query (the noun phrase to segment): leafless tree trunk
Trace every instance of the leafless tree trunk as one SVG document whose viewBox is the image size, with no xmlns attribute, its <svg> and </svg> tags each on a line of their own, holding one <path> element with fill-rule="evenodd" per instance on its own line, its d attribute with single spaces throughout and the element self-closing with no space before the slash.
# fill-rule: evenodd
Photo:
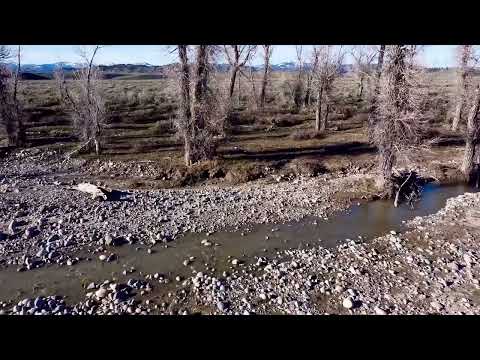
<svg viewBox="0 0 480 360">
<path fill-rule="evenodd" d="M 190 70 L 188 60 L 188 45 L 178 45 L 178 49 L 180 62 L 180 72 L 179 76 L 180 90 L 180 120 L 183 125 L 184 153 L 185 164 L 189 167 L 192 163 L 192 145 L 191 140 L 193 136 L 192 119 L 190 105 Z"/>
<path fill-rule="evenodd" d="M 462 111 L 464 106 L 464 102 L 467 89 L 467 77 L 469 73 L 468 69 L 472 54 L 472 45 L 462 45 L 460 47 L 458 76 L 457 79 L 457 102 L 456 106 L 453 120 L 452 125 L 452 130 L 456 131 L 460 122 L 461 118 Z"/>
<path fill-rule="evenodd" d="M 470 181 L 473 170 L 473 166 L 475 155 L 478 151 L 477 147 L 479 138 L 480 126 L 479 116 L 480 96 L 480 89 L 478 85 L 476 88 L 472 106 L 469 113 L 467 120 L 467 128 L 465 136 L 466 145 L 465 146 L 464 155 L 461 169 L 467 180 Z"/>
<path fill-rule="evenodd" d="M 260 107 L 263 111 L 265 105 L 266 95 L 266 91 L 269 79 L 270 71 L 270 61 L 273 51 L 273 46 L 271 45 L 262 45 L 263 50 L 264 66 L 263 76 L 261 89 L 260 94 Z"/>
<path fill-rule="evenodd" d="M 241 105 L 242 94 L 241 87 L 241 76 L 239 76 L 238 79 L 238 107 L 242 106 Z"/>
<path fill-rule="evenodd" d="M 12 57 L 12 54 L 10 48 L 4 45 L 0 45 L 0 63 L 4 63 L 4 62 Z"/>
<path fill-rule="evenodd" d="M 78 91 L 72 91 L 66 82 L 62 68 L 58 69 L 55 74 L 60 94 L 60 100 L 72 117 L 73 123 L 83 143 L 78 148 L 68 155 L 68 157 L 85 149 L 90 150 L 94 150 L 98 156 L 101 151 L 101 138 L 102 127 L 106 116 L 104 99 L 99 90 L 99 82 L 101 75 L 98 69 L 94 64 L 94 60 L 97 53 L 101 46 L 96 46 L 89 58 L 85 49 L 80 54 L 83 60 L 83 67 L 75 73 L 75 81 L 79 88 Z"/>
<path fill-rule="evenodd" d="M 215 79 L 211 75 L 211 68 L 210 61 L 218 47 L 210 45 L 199 45 L 195 47 L 195 62 L 193 76 L 191 76 L 188 58 L 188 45 L 177 45 L 180 61 L 179 81 L 181 100 L 180 113 L 176 120 L 178 134 L 183 137 L 185 148 L 185 164 L 189 166 L 199 161 L 211 159 L 215 154 L 218 134 L 223 136 L 224 124 L 227 109 L 222 108 L 224 96 L 218 92 L 212 84 Z"/>
<path fill-rule="evenodd" d="M 354 69 L 358 82 L 357 89 L 357 96 L 359 99 L 363 99 L 365 80 L 369 77 L 372 70 L 372 63 L 377 55 L 377 51 L 374 47 L 361 45 L 353 47 L 351 54 L 354 60 Z"/>
<path fill-rule="evenodd" d="M 0 69 L 0 119 L 2 123 L 5 128 L 7 134 L 9 146 L 15 146 L 16 138 L 15 140 L 16 127 L 14 113 L 14 107 L 12 99 L 12 93 L 10 87 L 10 81 L 11 73 L 6 67 L 2 66 Z"/>
<path fill-rule="evenodd" d="M 329 96 L 327 91 L 325 98 L 326 105 L 324 114 L 320 127 L 320 132 L 325 132 L 326 129 L 328 125 L 328 119 L 331 107 Z"/>
<path fill-rule="evenodd" d="M 194 84 L 194 88 L 192 108 L 192 114 L 195 130 L 202 130 L 205 126 L 205 111 L 204 106 L 207 93 L 207 85 L 209 72 L 208 65 L 208 45 L 198 45 L 196 50 L 196 62 Z"/>
<path fill-rule="evenodd" d="M 0 119 L 5 127 L 7 134 L 9 146 L 18 147 L 25 146 L 26 141 L 25 130 L 22 117 L 22 112 L 19 99 L 18 98 L 18 89 L 21 66 L 21 48 L 19 45 L 16 56 L 17 57 L 16 72 L 12 75 L 11 71 L 2 63 L 12 57 L 13 55 L 9 48 L 2 45 L 0 48 Z"/>
<path fill-rule="evenodd" d="M 255 51 L 256 46 L 248 45 L 224 45 L 224 52 L 231 68 L 230 73 L 229 98 L 232 99 L 234 92 L 236 79 L 239 71 L 247 62 L 253 55 Z"/>
<path fill-rule="evenodd" d="M 380 89 L 380 84 L 381 76 L 383 69 L 384 57 L 385 53 L 386 45 L 380 45 L 378 54 L 378 58 L 374 80 L 373 89 L 373 94 L 371 98 L 370 109 L 368 120 L 368 134 L 371 141 L 373 141 L 373 130 L 375 126 L 376 121 L 377 109 L 377 102 Z"/>
<path fill-rule="evenodd" d="M 312 86 L 314 78 L 315 73 L 316 74 L 318 63 L 318 52 L 314 50 L 312 53 L 312 60 L 311 67 L 306 73 L 306 85 L 304 103 L 306 107 L 309 107 L 311 103 L 312 90 Z"/>
<path fill-rule="evenodd" d="M 20 102 L 18 98 L 18 87 L 19 79 L 21 75 L 21 47 L 19 44 L 17 51 L 17 65 L 15 74 L 13 99 L 15 108 L 15 115 L 17 124 L 17 128 L 16 145 L 21 147 L 26 145 L 26 134 L 25 127 L 23 121 L 22 115 L 22 111 L 20 108 Z"/>
<path fill-rule="evenodd" d="M 382 72 L 374 110 L 376 111 L 373 134 L 373 139 L 379 150 L 378 162 L 379 170 L 379 176 L 376 183 L 384 192 L 387 197 L 393 197 L 394 191 L 392 172 L 398 154 L 406 151 L 408 147 L 415 147 L 421 139 L 420 126 L 424 102 L 426 97 L 419 83 L 420 76 L 419 69 L 415 67 L 414 60 L 417 53 L 417 46 L 397 45 L 392 45 L 385 49 L 388 54 L 388 61 Z"/>
<path fill-rule="evenodd" d="M 384 58 L 385 53 L 386 45 L 380 45 L 380 50 L 379 50 L 377 66 L 376 71 L 375 93 L 377 96 L 379 92 L 380 80 L 383 68 Z M 376 99 L 376 96 L 373 98 Z"/>
<path fill-rule="evenodd" d="M 303 52 L 303 46 L 296 46 L 297 66 L 297 77 L 295 80 L 293 88 L 293 98 L 295 109 L 295 111 L 301 111 L 302 108 L 305 102 L 305 72 Z"/>
<path fill-rule="evenodd" d="M 321 129 L 321 120 L 322 104 L 323 90 L 323 86 L 318 86 L 317 89 L 316 111 L 315 114 L 315 130 L 316 132 L 320 132 L 324 130 Z"/>
<path fill-rule="evenodd" d="M 395 152 L 393 148 L 395 140 L 394 135 L 394 116 L 401 112 L 402 100 L 400 93 L 406 86 L 404 74 L 406 53 L 406 48 L 400 45 L 398 46 L 391 46 L 391 54 L 390 61 L 386 70 L 386 84 L 385 89 L 386 100 L 394 111 L 392 113 L 393 116 L 386 116 L 382 118 L 383 126 L 383 133 L 378 145 L 379 151 L 379 157 L 380 177 L 378 182 L 379 187 L 383 189 L 389 198 L 393 196 L 394 191 L 392 175 L 393 165 L 396 159 Z"/>
<path fill-rule="evenodd" d="M 318 58 L 318 63 L 317 70 L 315 74 L 315 79 L 317 90 L 317 100 L 316 111 L 315 132 L 323 132 L 326 130 L 328 122 L 328 118 L 331 108 L 331 94 L 333 87 L 333 83 L 340 74 L 344 56 L 343 46 L 335 50 L 333 46 L 328 45 L 324 46 L 314 47 L 315 57 Z M 325 105 L 325 111 L 322 117 L 322 106 Z"/>
<path fill-rule="evenodd" d="M 251 90 L 251 94 L 250 99 L 253 100 L 253 105 L 254 103 L 255 108 L 260 108 L 259 99 L 255 82 L 256 82 L 254 68 L 253 70 L 253 66 L 249 66 L 248 72 L 244 72 L 242 68 L 239 70 L 241 75 L 249 82 Z"/>
</svg>

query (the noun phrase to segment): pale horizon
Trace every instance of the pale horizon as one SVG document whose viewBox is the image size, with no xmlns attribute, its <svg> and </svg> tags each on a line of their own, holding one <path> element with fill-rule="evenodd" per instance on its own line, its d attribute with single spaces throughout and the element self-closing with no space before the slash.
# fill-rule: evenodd
<svg viewBox="0 0 480 360">
<path fill-rule="evenodd" d="M 178 61 L 177 60 L 176 54 L 171 52 L 170 47 L 163 45 L 113 45 L 106 46 L 99 51 L 96 63 L 104 65 L 119 64 L 136 64 L 147 63 L 153 65 L 164 65 Z M 79 45 L 22 45 L 22 63 L 36 65 L 63 62 L 74 63 L 81 61 L 78 53 Z M 420 57 L 423 64 L 428 67 L 450 67 L 455 66 L 455 54 L 454 50 L 457 45 L 426 45 Z M 272 63 L 276 64 L 295 61 L 296 58 L 295 45 L 276 45 L 272 57 Z M 253 63 L 257 65 L 261 63 L 261 59 L 258 55 Z M 311 49 L 311 45 L 304 45 L 306 54 Z M 350 56 L 347 55 L 345 63 L 352 63 Z"/>
</svg>

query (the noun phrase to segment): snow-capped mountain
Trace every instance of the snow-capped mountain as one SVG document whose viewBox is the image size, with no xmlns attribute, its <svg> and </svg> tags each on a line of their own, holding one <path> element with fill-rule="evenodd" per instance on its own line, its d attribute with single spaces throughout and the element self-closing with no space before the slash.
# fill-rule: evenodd
<svg viewBox="0 0 480 360">
<path fill-rule="evenodd" d="M 27 72 L 41 74 L 48 74 L 53 73 L 56 69 L 61 68 L 65 71 L 73 71 L 81 67 L 81 64 L 68 62 L 56 62 L 58 63 L 42 64 L 22 64 L 21 66 L 22 72 Z M 17 64 L 15 63 L 9 63 L 8 65 L 12 70 L 16 70 Z"/>
<path fill-rule="evenodd" d="M 158 65 L 154 65 L 144 62 L 146 63 L 124 64 L 110 64 L 98 65 L 102 72 L 107 73 L 164 73 L 176 65 L 177 64 Z M 50 77 L 56 69 L 61 68 L 68 73 L 76 70 L 82 67 L 82 64 L 69 62 L 56 62 L 58 63 L 42 64 L 22 64 L 22 72 L 26 73 L 39 74 L 45 76 Z M 271 65 L 271 71 L 276 72 L 291 72 L 299 70 L 298 65 L 294 62 L 284 62 Z M 226 72 L 230 69 L 230 64 L 217 64 L 215 67 L 217 71 Z M 342 72 L 345 73 L 352 71 L 352 65 L 346 63 L 342 68 Z M 263 65 L 255 65 L 252 67 L 254 71 L 263 71 Z M 16 63 L 9 63 L 8 65 L 12 70 L 16 69 Z M 311 64 L 307 63 L 303 67 L 310 70 Z"/>
</svg>

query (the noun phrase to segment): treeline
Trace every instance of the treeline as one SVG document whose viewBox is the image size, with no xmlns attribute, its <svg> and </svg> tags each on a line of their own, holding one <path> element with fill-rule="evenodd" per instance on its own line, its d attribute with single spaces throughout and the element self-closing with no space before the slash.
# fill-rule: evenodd
<svg viewBox="0 0 480 360">
<path fill-rule="evenodd" d="M 308 112 L 316 117 L 311 133 L 319 134 L 327 130 L 333 106 L 333 93 L 345 69 L 344 58 L 349 53 L 354 61 L 352 66 L 356 87 L 354 96 L 367 106 L 369 139 L 378 149 L 378 185 L 387 197 L 392 197 L 395 188 L 393 170 L 398 158 L 412 156 L 425 139 L 426 110 L 429 101 L 425 74 L 429 71 L 420 65 L 418 59 L 421 47 L 413 45 L 356 46 L 349 50 L 342 46 L 320 45 L 306 51 L 304 46 L 296 46 L 296 71 L 290 85 L 294 110 Z M 167 75 L 176 79 L 178 99 L 178 113 L 175 119 L 175 128 L 184 145 L 184 159 L 187 166 L 216 157 L 217 146 L 225 137 L 225 130 L 240 100 L 240 79 L 248 85 L 243 90 L 250 106 L 261 114 L 268 105 L 272 69 L 271 60 L 275 48 L 271 45 L 177 45 L 169 48 L 178 56 L 178 64 L 169 68 Z M 93 151 L 100 155 L 102 148 L 102 132 L 109 111 L 99 86 L 101 68 L 95 65 L 95 57 L 101 49 L 98 45 L 91 54 L 81 53 L 82 67 L 74 73 L 75 86 L 66 80 L 61 68 L 55 73 L 59 99 L 72 120 L 76 132 L 82 143 L 70 156 L 81 151 Z M 472 177 L 479 155 L 478 151 L 480 90 L 473 76 L 477 71 L 478 58 L 472 45 L 458 46 L 457 89 L 452 102 L 455 108 L 452 130 L 457 131 L 461 122 L 466 124 L 465 136 L 466 146 L 461 169 L 468 181 Z M 25 131 L 22 120 L 22 108 L 18 98 L 18 69 L 15 73 L 2 64 L 0 71 L 0 92 L 1 120 L 7 134 L 9 145 L 15 147 L 26 146 Z M 16 56 L 5 46 L 1 46 L 0 61 L 4 64 Z M 219 65 L 226 60 L 228 64 L 226 81 L 216 76 Z M 257 72 L 252 62 L 255 56 L 260 56 L 263 63 Z M 20 46 L 16 55 L 20 67 Z"/>
</svg>

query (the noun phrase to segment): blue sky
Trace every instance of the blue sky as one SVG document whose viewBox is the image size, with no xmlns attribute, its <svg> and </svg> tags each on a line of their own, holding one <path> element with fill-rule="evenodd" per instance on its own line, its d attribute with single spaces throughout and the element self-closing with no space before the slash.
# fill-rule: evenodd
<svg viewBox="0 0 480 360">
<path fill-rule="evenodd" d="M 142 63 L 146 62 L 151 64 L 160 65 L 176 61 L 176 54 L 170 54 L 168 47 L 160 45 L 111 45 L 101 49 L 96 62 L 101 64 L 122 63 Z M 22 62 L 25 64 L 39 64 L 59 62 L 79 62 L 78 50 L 79 46 L 71 45 L 24 45 L 23 50 Z M 425 47 L 421 58 L 424 65 L 441 67 L 454 65 L 454 50 L 455 46 L 449 45 L 431 45 Z M 272 63 L 278 63 L 288 61 L 293 61 L 295 58 L 295 46 L 291 45 L 276 45 L 272 58 Z M 349 60 L 347 57 L 346 61 L 348 64 Z"/>
</svg>

